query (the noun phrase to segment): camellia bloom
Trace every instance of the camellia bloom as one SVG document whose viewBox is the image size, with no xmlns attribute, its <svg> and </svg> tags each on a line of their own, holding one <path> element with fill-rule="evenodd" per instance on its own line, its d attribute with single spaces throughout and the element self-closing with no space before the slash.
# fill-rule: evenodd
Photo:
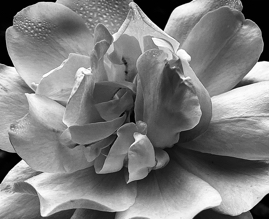
<svg viewBox="0 0 269 219">
<path fill-rule="evenodd" d="M 174 9 L 164 31 L 157 27 L 133 1 L 74 0 L 57 0 L 55 4 L 41 2 L 23 9 L 15 16 L 13 26 L 6 31 L 7 48 L 15 68 L 1 65 L 1 97 L 0 107 L 2 115 L 0 123 L 1 149 L 18 154 L 23 160 L 12 169 L 1 184 L 0 209 L 0 218 L 73 218 L 114 218 L 119 219 L 142 218 L 158 219 L 193 218 L 253 218 L 248 211 L 269 192 L 268 160 L 269 156 L 268 137 L 269 82 L 266 74 L 267 62 L 257 62 L 263 49 L 263 42 L 260 29 L 254 22 L 245 19 L 241 12 L 242 6 L 240 1 L 196 0 Z"/>
</svg>

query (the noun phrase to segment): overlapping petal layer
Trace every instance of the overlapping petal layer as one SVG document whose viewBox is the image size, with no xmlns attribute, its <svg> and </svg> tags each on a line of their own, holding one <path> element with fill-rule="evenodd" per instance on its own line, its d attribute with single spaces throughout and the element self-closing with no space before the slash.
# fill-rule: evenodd
<svg viewBox="0 0 269 219">
<path fill-rule="evenodd" d="M 62 122 L 64 110 L 63 106 L 43 96 L 35 94 L 28 95 L 29 109 L 29 113 L 15 124 L 12 124 L 9 132 L 10 140 L 17 153 L 35 170 L 47 172 L 73 172 L 87 167 L 91 165 L 84 156 L 83 147 L 85 146 L 78 146 L 74 148 L 70 148 L 60 143 L 59 137 L 60 135 L 66 127 Z"/>
<path fill-rule="evenodd" d="M 208 153 L 253 160 L 267 160 L 269 149 L 268 143 L 269 129 L 269 82 L 266 81 L 238 88 L 212 98 L 213 110 L 212 120 L 206 132 L 194 140 L 180 145 L 181 146 L 190 149 Z"/>
<path fill-rule="evenodd" d="M 13 148 L 9 141 L 8 132 L 10 124 L 24 116 L 28 111 L 28 105 L 27 100 L 24 93 L 29 93 L 33 92 L 25 83 L 21 78 L 13 67 L 9 67 L 4 65 L 0 65 L 0 110 L 2 114 L 0 122 L 0 136 L 1 140 L 0 149 L 10 152 L 14 152 Z"/>
<path fill-rule="evenodd" d="M 220 205 L 214 208 L 221 213 L 231 215 L 239 215 L 251 209 L 269 192 L 269 164 L 265 161 L 252 161 L 223 156 L 213 155 L 178 148 L 180 147 L 174 147 L 172 153 L 169 153 L 179 164 L 187 170 L 208 183 L 219 192 L 222 199 L 222 201 Z"/>
<path fill-rule="evenodd" d="M 89 55 L 93 47 L 93 40 L 91 35 L 82 18 L 70 9 L 61 4 L 49 2 L 42 2 L 28 7 L 19 12 L 14 18 L 13 26 L 9 28 L 6 33 L 7 49 L 14 65 L 20 75 L 30 87 L 32 82 L 39 83 L 42 76 L 58 66 L 66 59 L 67 59 L 70 53 L 77 53 L 83 55 Z"/>
<path fill-rule="evenodd" d="M 203 17 L 197 25 L 193 28 L 188 37 L 181 46 L 191 57 L 191 61 L 190 64 L 199 79 L 208 91 L 211 96 L 217 95 L 233 88 L 248 72 L 257 62 L 263 49 L 263 42 L 260 29 L 255 23 L 249 20 L 245 20 L 243 15 L 240 11 L 233 10 L 227 7 L 222 7 L 217 10 L 210 12 Z"/>
<path fill-rule="evenodd" d="M 184 169 L 174 161 L 170 161 L 168 165 L 165 168 L 153 171 L 144 179 L 137 182 L 137 196 L 135 204 L 130 207 L 126 212 L 117 212 L 116 219 L 146 218 L 163 219 L 186 218 L 193 218 L 198 213 L 204 209 L 216 206 L 222 201 L 217 191 L 204 181 Z"/>
<path fill-rule="evenodd" d="M 253 219 L 253 218 L 250 212 L 249 211 L 245 213 L 241 214 L 238 216 L 231 216 L 218 213 L 216 211 L 209 209 L 210 210 L 206 210 L 198 214 L 194 219 Z"/>
<path fill-rule="evenodd" d="M 164 31 L 177 40 L 181 44 L 185 41 L 192 29 L 199 21 L 205 14 L 211 11 L 223 6 L 227 6 L 242 11 L 242 4 L 240 0 L 221 0 L 223 1 L 215 0 L 194 0 L 186 4 L 181 5 L 174 9 L 165 27 Z"/>
</svg>

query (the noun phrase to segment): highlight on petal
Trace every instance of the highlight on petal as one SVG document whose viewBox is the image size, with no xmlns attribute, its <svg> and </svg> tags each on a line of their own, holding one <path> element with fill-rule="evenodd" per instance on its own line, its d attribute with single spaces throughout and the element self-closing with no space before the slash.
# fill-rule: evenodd
<svg viewBox="0 0 269 219">
<path fill-rule="evenodd" d="M 190 65 L 199 79 L 208 91 L 211 96 L 217 95 L 232 89 L 252 68 L 256 64 L 263 49 L 263 43 L 261 31 L 257 25 L 250 20 L 246 20 L 241 12 L 226 7 L 222 7 L 214 11 L 210 12 L 203 17 L 192 30 L 188 36 L 188 37 L 181 46 L 191 57 Z"/>
<path fill-rule="evenodd" d="M 70 148 L 60 143 L 59 136 L 66 127 L 62 122 L 64 110 L 63 106 L 43 96 L 40 96 L 36 94 L 28 94 L 27 96 L 29 104 L 29 113 L 16 123 L 11 125 L 9 133 L 10 141 L 18 155 L 24 159 L 33 169 L 45 172 L 71 172 L 91 166 L 92 164 L 88 162 L 84 155 L 82 146 L 78 146 L 74 148 Z"/>
<path fill-rule="evenodd" d="M 244 159 L 255 160 L 267 160 L 269 157 L 268 136 L 269 138 L 269 124 L 268 120 L 269 116 L 269 82 L 262 82 L 238 88 L 212 98 L 213 110 L 212 119 L 207 131 L 197 138 L 184 144 L 179 144 L 179 146 L 197 151 L 226 156 L 230 156 Z"/>
<path fill-rule="evenodd" d="M 238 83 L 236 87 L 244 86 L 247 85 L 259 82 L 268 81 L 269 81 L 269 62 L 263 61 L 259 61 L 261 62 L 257 62 L 254 66 L 244 78 Z"/>
<path fill-rule="evenodd" d="M 245 213 L 243 213 L 237 216 L 233 216 L 221 214 L 211 209 L 209 209 L 204 211 L 203 211 L 197 215 L 194 219 L 253 219 L 252 215 L 249 211 Z"/>
<path fill-rule="evenodd" d="M 91 67 L 90 66 L 90 57 L 82 55 L 71 53 L 73 54 L 69 54 L 68 59 L 67 59 L 58 67 L 49 72 L 42 77 L 40 82 L 38 85 L 36 90 L 36 94 L 44 95 L 50 98 L 51 99 L 61 102 L 66 103 L 71 93 L 75 80 L 76 73 L 78 69 L 82 67 L 87 68 Z"/>
<path fill-rule="evenodd" d="M 0 145 L 0 149 L 9 152 L 15 152 L 9 140 L 8 133 L 9 128 L 11 123 L 23 117 L 28 111 L 28 105 L 27 100 L 24 93 L 29 93 L 33 92 L 25 83 L 22 78 L 21 78 L 13 67 L 10 67 L 0 64 L 0 109 L 1 113 L 0 128 L 0 137 L 1 141 Z"/>
<path fill-rule="evenodd" d="M 94 1 L 84 0 L 57 0 L 56 3 L 60 3 L 68 7 L 82 17 L 89 30 L 93 34 L 95 26 L 100 23 L 104 24 L 108 28 L 111 33 L 116 33 L 124 21 L 128 13 L 129 9 L 128 4 L 133 0 L 98 0 Z"/>
<path fill-rule="evenodd" d="M 179 6 L 173 10 L 165 27 L 164 31 L 175 39 L 182 44 L 188 36 L 193 28 L 205 14 L 220 7 L 225 6 L 241 11 L 243 7 L 240 0 L 224 0 L 220 1 L 216 0 L 194 0 L 190 2 Z"/>
<path fill-rule="evenodd" d="M 25 182 L 27 186 L 31 185 L 36 191 L 39 197 L 41 208 L 41 214 L 43 217 L 48 216 L 57 212 L 69 209 L 80 208 L 87 208 L 100 211 L 107 211 L 111 212 L 118 211 L 124 211 L 134 204 L 136 195 L 136 183 L 131 183 L 127 185 L 125 181 L 123 171 L 117 173 L 101 175 L 95 173 L 94 168 L 91 167 L 86 169 L 67 174 L 65 173 L 50 174 L 44 173 L 30 179 Z"/>
<path fill-rule="evenodd" d="M 170 219 L 177 218 L 193 218 L 196 214 L 205 209 L 220 205 L 221 199 L 217 191 L 207 183 L 184 169 L 174 161 L 171 160 L 165 168 L 153 171 L 144 179 L 137 182 L 137 195 L 135 203 L 127 210 L 123 212 L 118 212 L 115 219 L 138 218 Z"/>
<path fill-rule="evenodd" d="M 196 92 L 196 88 L 193 84 L 191 79 L 185 76 L 182 66 L 178 65 L 174 65 L 174 61 L 168 62 L 166 53 L 161 50 L 152 49 L 145 52 L 139 59 L 137 63 L 138 74 L 144 98 L 139 100 L 143 102 L 143 117 L 141 120 L 147 124 L 148 128 L 147 135 L 154 146 L 163 148 L 172 146 L 179 140 L 180 132 L 194 128 L 198 124 L 201 117 L 201 111 L 199 101 Z M 141 112 L 135 112 L 135 114 L 141 114 Z"/>
<path fill-rule="evenodd" d="M 253 208 L 269 191 L 268 161 L 252 161 L 224 156 L 213 155 L 205 153 L 196 152 L 191 150 L 181 149 L 178 147 L 174 147 L 172 153 L 170 153 L 171 157 L 183 167 L 187 170 L 208 183 L 218 191 L 222 199 L 221 205 L 213 208 L 217 211 L 223 214 L 227 214 L 233 216 L 239 215 Z"/>
<path fill-rule="evenodd" d="M 58 66 L 66 59 L 70 53 L 77 53 L 83 55 L 89 55 L 93 47 L 93 39 L 82 18 L 81 18 L 74 12 L 68 8 L 60 4 L 49 2 L 40 2 L 24 9 L 17 14 L 14 18 L 13 26 L 7 29 L 6 38 L 8 52 L 17 71 L 30 87 L 33 82 L 38 84 L 42 76 Z"/>
</svg>

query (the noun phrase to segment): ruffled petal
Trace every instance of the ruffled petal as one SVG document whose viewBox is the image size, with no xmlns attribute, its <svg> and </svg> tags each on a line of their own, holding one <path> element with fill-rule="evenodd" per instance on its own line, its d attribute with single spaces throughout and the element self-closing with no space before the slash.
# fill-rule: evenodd
<svg viewBox="0 0 269 219">
<path fill-rule="evenodd" d="M 7 49 L 14 65 L 18 72 L 30 87 L 31 82 L 38 83 L 44 74 L 59 66 L 67 58 L 70 53 L 76 53 L 84 55 L 88 55 L 91 51 L 93 47 L 93 39 L 82 18 L 81 18 L 74 12 L 68 8 L 60 4 L 49 2 L 41 2 L 28 7 L 19 12 L 14 18 L 13 26 L 9 28 L 6 33 Z"/>
<path fill-rule="evenodd" d="M 245 213 L 243 213 L 237 216 L 232 216 L 221 214 L 213 210 L 209 209 L 210 210 L 206 210 L 200 213 L 195 217 L 193 218 L 196 219 L 253 219 L 252 215 L 249 211 Z"/>
<path fill-rule="evenodd" d="M 72 53 L 68 57 L 60 66 L 54 69 L 42 77 L 40 82 L 37 87 L 36 91 L 36 95 L 37 94 L 45 95 L 51 99 L 64 103 L 66 103 L 71 93 L 75 80 L 76 73 L 78 69 L 82 67 L 87 68 L 91 67 L 90 66 L 90 57 L 82 55 Z"/>
<path fill-rule="evenodd" d="M 226 7 L 222 7 L 214 11 L 210 12 L 202 18 L 192 30 L 183 44 L 181 48 L 185 50 L 191 56 L 191 60 L 190 64 L 197 76 L 208 91 L 211 96 L 217 95 L 231 89 L 248 73 L 258 60 L 263 48 L 263 42 L 260 29 L 255 23 L 249 20 L 246 20 L 241 12 Z"/>
<path fill-rule="evenodd" d="M 41 208 L 41 216 L 47 216 L 60 211 L 76 208 L 87 208 L 102 211 L 107 211 L 111 212 L 116 211 L 124 211 L 134 204 L 136 195 L 136 184 L 134 183 L 126 184 L 123 173 L 122 171 L 117 173 L 101 175 L 95 173 L 94 168 L 89 168 L 69 174 L 51 174 L 43 173 L 26 181 L 26 183 L 21 183 L 21 187 L 29 187 L 30 184 L 36 191 L 39 197 Z"/>
<path fill-rule="evenodd" d="M 266 61 L 262 61 L 255 64 L 255 65 L 245 77 L 238 83 L 237 87 L 243 86 L 259 82 L 265 81 L 269 81 L 269 62 Z"/>
<path fill-rule="evenodd" d="M 128 13 L 129 9 L 128 4 L 133 0 L 115 0 L 111 1 L 99 0 L 95 1 L 83 0 L 57 0 L 56 2 L 64 5 L 68 7 L 82 17 L 89 30 L 93 34 L 95 26 L 99 23 L 103 24 L 108 28 L 111 33 L 115 33 L 119 29 L 126 17 Z"/>
<path fill-rule="evenodd" d="M 222 199 L 221 205 L 213 208 L 222 214 L 226 214 L 234 216 L 239 215 L 253 208 L 269 191 L 269 178 L 268 174 L 269 166 L 268 162 L 256 161 L 252 161 L 224 156 L 210 155 L 211 154 L 197 152 L 190 150 L 182 149 L 174 147 L 172 152 L 170 154 L 173 159 L 190 172 L 197 176 L 208 183 L 218 191 Z"/>
<path fill-rule="evenodd" d="M 182 44 L 188 36 L 193 28 L 205 14 L 220 7 L 225 6 L 236 9 L 242 11 L 242 4 L 240 0 L 226 0 L 222 1 L 216 0 L 194 0 L 186 4 L 181 5 L 174 9 L 165 27 L 164 31 L 174 38 L 180 43 Z"/>
<path fill-rule="evenodd" d="M 195 87 L 190 78 L 185 76 L 182 66 L 170 63 L 166 60 L 167 56 L 166 53 L 161 50 L 152 49 L 145 52 L 139 59 L 137 63 L 138 74 L 141 82 L 141 86 L 143 93 L 143 117 L 141 120 L 147 124 L 148 128 L 147 135 L 154 146 L 155 147 L 170 147 L 177 142 L 179 139 L 180 132 L 194 128 L 198 124 L 201 114 L 200 106 Z M 141 114 L 141 112 L 135 112 L 136 113 Z"/>
<path fill-rule="evenodd" d="M 62 145 L 59 140 L 59 136 L 66 127 L 61 121 L 63 116 L 64 108 L 63 106 L 45 97 L 34 94 L 30 95 L 28 93 L 27 97 L 29 102 L 29 113 L 16 123 L 11 125 L 9 133 L 11 143 L 18 154 L 20 156 L 35 170 L 46 172 L 73 172 L 87 167 L 91 165 L 86 159 L 84 155 L 82 146 L 78 146 L 74 148 L 70 148 L 65 145 Z"/>
<path fill-rule="evenodd" d="M 33 92 L 25 83 L 20 76 L 16 72 L 15 68 L 6 66 L 1 64 L 0 67 L 0 109 L 1 113 L 0 128 L 0 136 L 1 140 L 0 149 L 9 152 L 15 152 L 9 140 L 8 135 L 8 131 L 11 123 L 23 117 L 28 111 L 28 105 L 27 100 L 24 93 L 29 93 Z"/>
<path fill-rule="evenodd" d="M 165 168 L 153 171 L 144 179 L 137 182 L 137 196 L 135 204 L 133 205 L 127 210 L 123 212 L 118 212 L 115 219 L 131 219 L 138 218 L 161 219 L 167 219 L 182 218 L 191 219 L 202 210 L 219 205 L 221 201 L 221 199 L 217 191 L 208 184 L 199 178 L 184 169 L 172 160 Z"/>
<path fill-rule="evenodd" d="M 212 98 L 213 110 L 213 114 L 211 122 L 206 132 L 192 141 L 178 145 L 186 148 L 203 152 L 220 155 L 252 160 L 264 160 L 269 158 L 269 149 L 268 145 L 269 137 L 269 125 L 268 121 L 269 115 L 269 82 L 262 82 L 238 88 Z"/>
</svg>

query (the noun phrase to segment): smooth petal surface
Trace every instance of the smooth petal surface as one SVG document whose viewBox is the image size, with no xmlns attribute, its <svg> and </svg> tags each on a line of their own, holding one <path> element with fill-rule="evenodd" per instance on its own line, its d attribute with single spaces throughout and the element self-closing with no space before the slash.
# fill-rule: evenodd
<svg viewBox="0 0 269 219">
<path fill-rule="evenodd" d="M 194 175 L 190 173 L 173 161 L 170 161 L 168 165 L 165 168 L 153 171 L 144 179 L 137 182 L 137 196 L 135 204 L 126 211 L 117 213 L 116 219 L 132 219 L 137 218 L 160 219 L 173 219 L 178 218 L 191 219 L 198 213 L 204 209 L 220 205 L 221 199 L 217 191 L 208 184 Z"/>
<path fill-rule="evenodd" d="M 19 12 L 14 18 L 13 26 L 9 28 L 6 33 L 7 49 L 14 65 L 18 72 L 30 87 L 32 82 L 39 83 L 42 76 L 58 66 L 66 59 L 70 53 L 76 53 L 84 55 L 88 55 L 91 51 L 93 47 L 93 39 L 82 18 L 81 18 L 74 12 L 68 8 L 60 4 L 49 2 L 41 2 L 28 7 Z"/>
<path fill-rule="evenodd" d="M 63 210 L 75 208 L 87 208 L 102 211 L 123 211 L 129 208 L 135 202 L 136 192 L 136 184 L 134 183 L 126 184 L 123 172 L 120 172 L 112 174 L 99 175 L 95 173 L 94 168 L 89 168 L 69 174 L 48 174 L 44 173 L 28 180 L 26 182 L 34 187 L 39 197 L 41 206 L 41 216 L 47 216 Z"/>
<path fill-rule="evenodd" d="M 93 34 L 95 26 L 99 23 L 103 24 L 108 28 L 111 33 L 117 32 L 121 25 L 124 21 L 128 13 L 129 9 L 128 4 L 133 0 L 98 0 L 94 1 L 90 0 L 57 0 L 56 2 L 64 5 L 68 7 L 82 17 L 89 30 Z"/>
<path fill-rule="evenodd" d="M 12 124 L 9 132 L 10 140 L 17 153 L 35 170 L 46 172 L 73 172 L 87 167 L 91 165 L 86 159 L 83 152 L 83 146 L 79 146 L 74 148 L 70 148 L 61 144 L 59 141 L 59 136 L 66 127 L 61 121 L 63 116 L 64 108 L 63 106 L 43 96 L 33 94 L 31 95 L 27 95 L 29 103 L 29 113 L 15 124 Z"/>
<path fill-rule="evenodd" d="M 214 154 L 253 160 L 267 160 L 269 157 L 268 135 L 269 137 L 269 82 L 261 82 L 250 85 L 241 87 L 230 91 L 221 95 L 216 96 L 212 98 L 213 110 L 213 114 L 211 122 L 206 132 L 194 140 L 183 144 L 179 144 L 180 146 L 194 150 Z"/>
<path fill-rule="evenodd" d="M 25 83 L 13 67 L 10 67 L 0 64 L 0 109 L 1 113 L 0 126 L 0 136 L 1 140 L 0 149 L 9 152 L 15 152 L 9 140 L 8 136 L 8 132 L 10 125 L 15 121 L 23 117 L 28 111 L 28 105 L 27 100 L 24 93 L 29 93 L 33 92 Z"/>
<path fill-rule="evenodd" d="M 146 123 L 148 127 L 147 135 L 154 146 L 155 147 L 170 147 L 179 140 L 180 132 L 194 128 L 199 122 L 201 115 L 200 105 L 195 88 L 190 78 L 185 76 L 182 66 L 175 66 L 166 60 L 167 56 L 166 53 L 161 50 L 152 49 L 146 52 L 140 57 L 137 63 L 138 74 L 141 82 L 141 86 L 143 93 L 143 99 L 137 99 L 143 102 L 143 117 L 138 119 Z"/>
<path fill-rule="evenodd" d="M 181 5 L 174 9 L 165 27 L 164 31 L 177 40 L 178 42 L 182 44 L 188 36 L 192 29 L 199 21 L 205 14 L 211 11 L 223 6 L 227 6 L 238 10 L 242 10 L 242 4 L 240 0 L 221 0 L 223 1 L 215 0 L 194 0 L 186 4 Z"/>
<path fill-rule="evenodd" d="M 197 216 L 193 218 L 196 219 L 253 219 L 253 218 L 250 212 L 249 211 L 240 215 L 236 216 L 232 216 L 221 214 L 213 210 L 210 209 L 208 210 L 203 211 L 197 215 Z"/>
<path fill-rule="evenodd" d="M 199 79 L 208 91 L 211 96 L 217 95 L 231 89 L 248 73 L 258 60 L 263 48 L 263 42 L 260 29 L 255 23 L 249 20 L 245 20 L 243 15 L 240 11 L 233 10 L 227 7 L 222 7 L 217 10 L 210 12 L 202 18 L 196 26 L 192 30 L 185 41 L 181 46 L 191 57 L 190 65 Z"/>
<path fill-rule="evenodd" d="M 208 183 L 218 191 L 222 199 L 220 206 L 213 208 L 221 213 L 236 216 L 252 209 L 269 191 L 269 166 L 268 162 L 256 161 L 252 161 L 223 156 L 212 155 L 204 153 L 196 152 L 190 150 L 180 149 L 178 147 L 174 147 L 172 153 L 168 153 L 171 155 L 171 159 L 175 159 L 180 165 L 195 175 Z"/>
<path fill-rule="evenodd" d="M 44 95 L 50 98 L 51 99 L 61 102 L 66 103 L 71 93 L 75 80 L 76 73 L 78 69 L 82 67 L 87 68 L 91 67 L 90 66 L 90 57 L 82 55 L 72 53 L 68 57 L 61 65 L 43 76 L 39 84 L 38 85 L 36 90 L 36 94 L 39 94 Z"/>
<path fill-rule="evenodd" d="M 255 64 L 255 65 L 245 77 L 239 82 L 238 87 L 247 85 L 259 82 L 265 81 L 269 81 L 269 62 L 266 61 L 262 61 Z"/>
</svg>

